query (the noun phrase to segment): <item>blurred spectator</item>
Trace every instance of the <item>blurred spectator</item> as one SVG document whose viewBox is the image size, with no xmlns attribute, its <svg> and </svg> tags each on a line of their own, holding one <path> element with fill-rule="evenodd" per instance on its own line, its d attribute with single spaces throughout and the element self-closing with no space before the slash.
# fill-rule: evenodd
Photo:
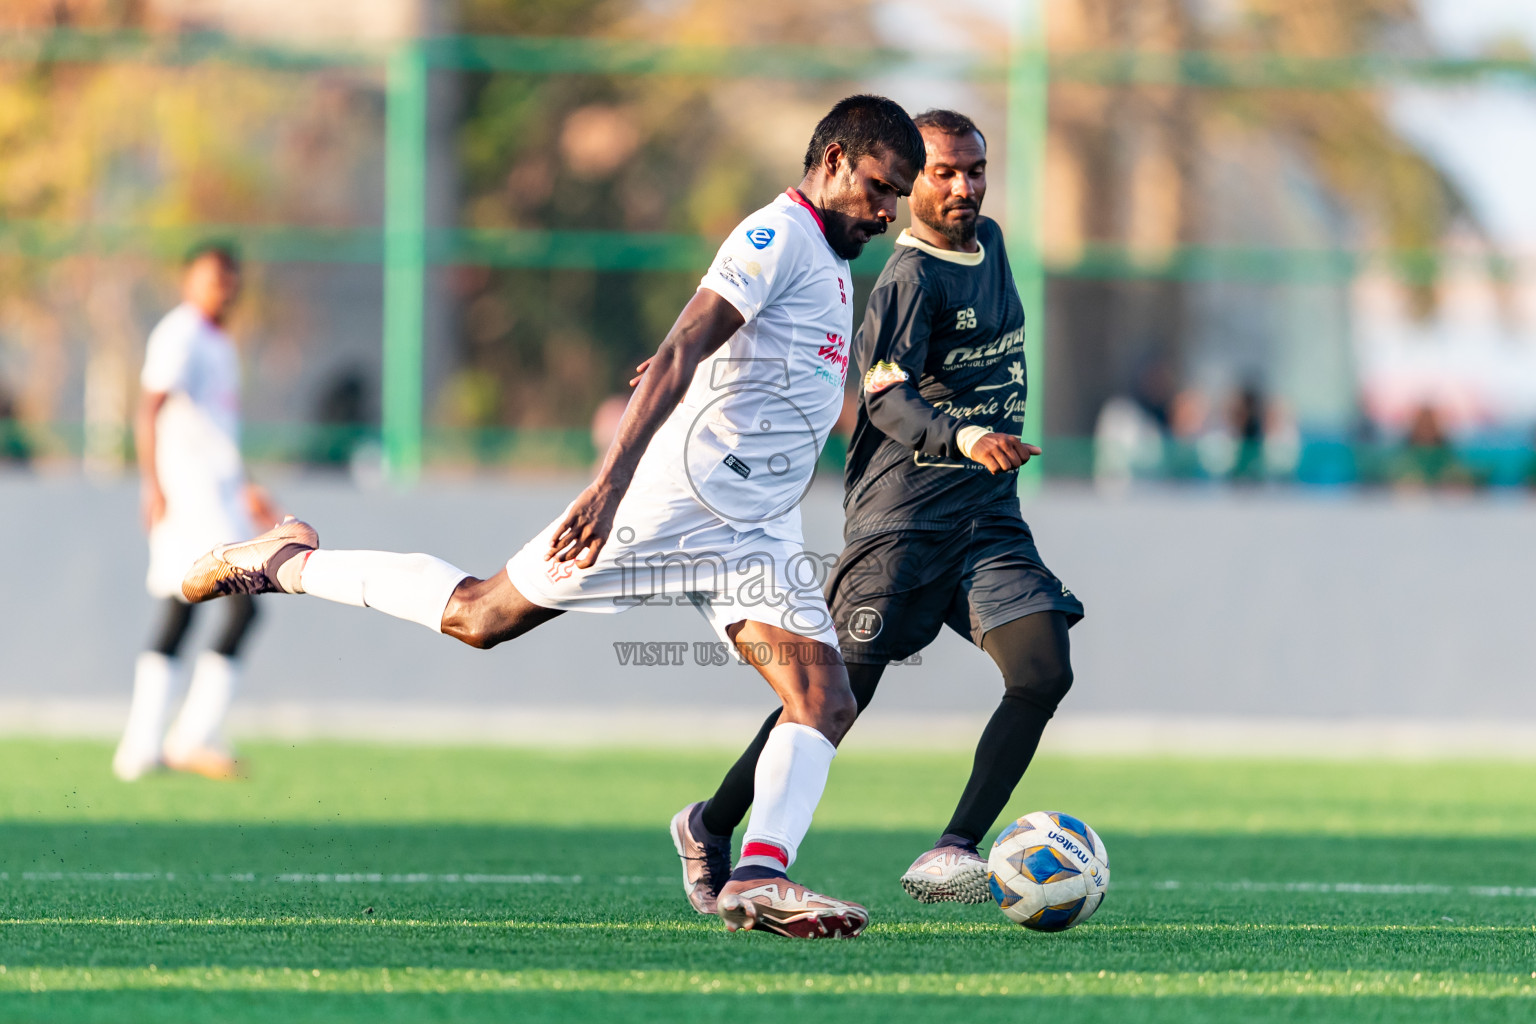
<svg viewBox="0 0 1536 1024">
<path fill-rule="evenodd" d="M 1144 362 L 1136 376 L 1133 398 L 1140 407 L 1155 423 L 1159 432 L 1166 432 L 1170 429 L 1173 403 L 1178 393 L 1173 373 L 1166 362 L 1158 359 L 1149 359 Z"/>
<path fill-rule="evenodd" d="M 1093 472 L 1095 485 L 1102 493 L 1123 493 L 1135 477 L 1157 473 L 1163 460 L 1164 446 L 1160 424 L 1142 403 L 1125 396 L 1115 396 L 1106 401 L 1100 411 L 1095 427 Z"/>
<path fill-rule="evenodd" d="M 1264 469 L 1269 478 L 1291 478 L 1295 473 L 1300 461 L 1302 444 L 1300 429 L 1294 417 L 1284 402 L 1276 399 L 1269 399 L 1264 414 Z"/>
<path fill-rule="evenodd" d="M 1229 406 L 1229 421 L 1230 435 L 1236 442 L 1227 476 L 1235 482 L 1261 482 L 1266 475 L 1265 454 L 1265 423 L 1266 413 L 1264 396 L 1256 385 L 1250 383 L 1241 390 Z"/>
<path fill-rule="evenodd" d="M 1166 476 L 1170 479 L 1196 479 L 1204 475 L 1200 448 L 1202 440 L 1207 431 L 1209 404 L 1204 394 L 1195 388 L 1185 388 L 1173 397 L 1169 407 L 1167 456 L 1164 463 Z"/>
<path fill-rule="evenodd" d="M 367 386 L 362 371 L 350 368 L 339 373 L 322 390 L 316 407 L 315 421 L 318 425 L 309 460 L 312 466 L 343 468 L 350 465 L 355 448 L 368 434 Z"/>
<path fill-rule="evenodd" d="M 1406 489 L 1470 488 L 1475 481 L 1470 471 L 1462 464 L 1450 443 L 1435 407 L 1425 404 L 1415 413 L 1403 446 L 1389 462 L 1389 478 L 1395 486 Z"/>
<path fill-rule="evenodd" d="M 30 446 L 20 424 L 16 420 L 14 400 L 10 391 L 4 384 L 0 382 L 0 464 L 8 464 L 22 466 L 29 464 L 31 457 Z"/>
</svg>

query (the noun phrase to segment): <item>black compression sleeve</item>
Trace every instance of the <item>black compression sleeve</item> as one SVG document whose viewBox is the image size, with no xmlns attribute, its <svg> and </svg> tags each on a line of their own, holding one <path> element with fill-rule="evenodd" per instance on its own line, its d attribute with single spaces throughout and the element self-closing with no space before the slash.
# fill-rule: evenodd
<svg viewBox="0 0 1536 1024">
<path fill-rule="evenodd" d="M 1073 683 L 1066 614 L 1041 611 L 988 630 L 981 645 L 1002 670 L 1006 689 L 1000 704 L 989 721 L 976 748 L 972 773 L 940 844 L 960 840 L 975 846 L 989 833 L 1031 761 L 1045 727 Z"/>
</svg>

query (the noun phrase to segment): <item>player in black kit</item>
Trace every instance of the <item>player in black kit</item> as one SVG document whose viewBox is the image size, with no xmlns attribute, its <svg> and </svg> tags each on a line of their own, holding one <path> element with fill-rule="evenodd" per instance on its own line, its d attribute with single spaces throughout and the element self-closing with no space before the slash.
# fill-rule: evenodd
<svg viewBox="0 0 1536 1024">
<path fill-rule="evenodd" d="M 1082 603 L 1043 565 L 1017 499 L 1017 468 L 1041 450 L 1019 440 L 1027 393 L 1023 312 L 997 223 L 978 214 L 986 187 L 986 143 L 969 117 L 939 109 L 918 116 L 928 161 L 911 194 L 912 228 L 903 232 L 872 293 L 851 354 L 862 376 L 861 400 L 846 467 L 845 546 L 829 584 L 829 601 L 859 711 L 869 704 L 885 666 L 922 650 L 946 624 L 987 652 L 1001 669 L 1006 692 L 978 742 L 972 773 L 952 818 L 933 848 L 920 855 L 900 881 L 920 902 L 984 902 L 989 898 L 986 863 L 978 848 L 1024 774 L 1047 723 L 1072 684 L 1067 629 L 1083 616 Z M 711 799 L 681 810 L 671 824 L 690 900 L 700 912 L 712 912 L 713 895 L 729 874 L 730 836 L 750 808 L 756 758 L 779 713 L 775 710 Z"/>
</svg>

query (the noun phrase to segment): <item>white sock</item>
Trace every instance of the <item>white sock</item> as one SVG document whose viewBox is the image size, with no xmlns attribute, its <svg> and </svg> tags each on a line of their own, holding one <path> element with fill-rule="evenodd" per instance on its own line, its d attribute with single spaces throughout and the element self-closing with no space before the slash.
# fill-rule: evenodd
<svg viewBox="0 0 1536 1024">
<path fill-rule="evenodd" d="M 801 724 L 787 723 L 778 725 L 772 730 L 758 759 L 755 774 L 752 810 L 737 866 L 759 866 L 786 870 L 794 862 L 799 844 L 807 832 L 824 789 L 836 747 L 816 729 Z"/>
<path fill-rule="evenodd" d="M 361 607 L 370 607 L 395 617 L 418 623 L 440 633 L 443 613 L 455 589 L 469 574 L 431 555 L 359 550 L 316 550 L 310 554 L 301 571 L 301 582 L 304 592 L 328 600 Z"/>
<path fill-rule="evenodd" d="M 126 781 L 137 778 L 155 766 L 158 761 L 170 703 L 174 689 L 177 665 L 174 659 L 155 651 L 146 651 L 139 654 L 136 662 L 132 700 L 124 732 L 113 758 L 113 772 Z"/>
<path fill-rule="evenodd" d="M 175 720 L 166 735 L 163 749 L 167 759 L 173 761 L 182 760 L 199 749 L 225 750 L 221 731 L 238 679 L 236 662 L 214 651 L 205 651 L 197 658 L 187 695 Z"/>
</svg>

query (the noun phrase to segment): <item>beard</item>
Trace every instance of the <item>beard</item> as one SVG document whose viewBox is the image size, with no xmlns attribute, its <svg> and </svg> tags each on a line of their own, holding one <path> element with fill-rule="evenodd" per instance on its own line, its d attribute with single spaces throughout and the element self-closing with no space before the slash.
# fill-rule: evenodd
<svg viewBox="0 0 1536 1024">
<path fill-rule="evenodd" d="M 937 203 L 913 208 L 914 217 L 928 227 L 942 235 L 956 248 L 968 250 L 975 241 L 977 220 L 979 216 L 979 203 L 962 200 L 947 204 Z M 953 217 L 948 215 L 957 210 L 970 210 L 974 215 L 969 217 Z"/>
<path fill-rule="evenodd" d="M 968 218 L 943 218 L 938 225 L 934 225 L 950 242 L 960 249 L 969 249 L 975 242 L 977 230 L 977 218 L 973 216 Z"/>
<path fill-rule="evenodd" d="M 829 244 L 835 253 L 842 259 L 850 262 L 858 258 L 868 241 L 861 236 L 856 236 L 856 232 L 862 232 L 871 238 L 885 232 L 886 224 L 882 221 L 866 221 L 850 218 L 845 215 L 837 215 L 828 217 L 826 236 Z"/>
</svg>

